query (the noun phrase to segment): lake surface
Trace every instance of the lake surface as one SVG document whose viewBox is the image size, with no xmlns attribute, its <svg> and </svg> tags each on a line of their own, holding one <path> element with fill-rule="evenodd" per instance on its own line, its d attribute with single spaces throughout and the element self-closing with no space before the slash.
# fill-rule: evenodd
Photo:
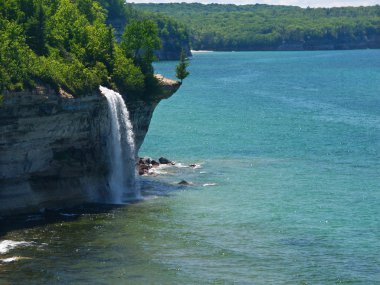
<svg viewBox="0 0 380 285">
<path fill-rule="evenodd" d="M 49 217 L 38 215 L 16 218 L 15 227 L 0 238 L 0 258 L 10 262 L 0 263 L 0 284 L 35 284 L 380 284 L 380 50 L 353 51 L 278 52 L 196 53 L 191 61 L 190 77 L 185 80 L 179 92 L 159 105 L 154 115 L 149 133 L 139 154 L 156 158 L 163 156 L 181 163 L 177 167 L 161 168 L 157 176 L 141 178 L 141 186 L 146 199 L 142 202 L 124 206 L 91 205 L 52 213 Z M 175 62 L 163 62 L 156 65 L 156 70 L 173 78 Z M 184 187 L 176 185 L 182 179 L 193 182 L 194 186 Z M 4 240 L 27 242 L 22 244 L 5 243 Z M 195 168 L 184 167 L 192 162 L 201 166 Z M 18 261 L 8 260 L 20 256 Z M 22 223 L 35 226 L 23 227 Z"/>
</svg>

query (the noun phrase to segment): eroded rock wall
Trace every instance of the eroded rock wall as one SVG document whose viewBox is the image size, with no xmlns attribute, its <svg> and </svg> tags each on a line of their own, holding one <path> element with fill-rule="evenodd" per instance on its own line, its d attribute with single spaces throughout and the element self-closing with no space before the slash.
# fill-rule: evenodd
<svg viewBox="0 0 380 285">
<path fill-rule="evenodd" d="M 69 202 L 87 200 L 97 192 L 93 190 L 105 181 L 100 178 L 107 172 L 103 150 L 107 133 L 107 107 L 105 99 L 98 92 L 82 98 L 76 99 L 64 92 L 60 94 L 47 87 L 40 87 L 32 92 L 21 92 L 5 93 L 0 110 L 0 213 L 7 211 L 17 211 L 28 208 L 48 206 L 53 202 L 63 206 Z"/>
<path fill-rule="evenodd" d="M 180 87 L 180 82 L 172 80 L 166 78 L 161 75 L 157 74 L 155 76 L 159 83 L 157 93 L 151 96 L 147 99 L 141 100 L 129 100 L 128 97 L 125 98 L 127 107 L 129 111 L 130 117 L 132 123 L 135 136 L 135 140 L 136 150 L 137 154 L 149 129 L 151 119 L 155 109 L 161 100 L 170 98 Z"/>
<path fill-rule="evenodd" d="M 5 92 L 0 107 L 0 215 L 12 214 L 18 212 L 33 211 L 43 208 L 50 208 L 70 206 L 84 202 L 101 201 L 107 197 L 108 187 L 107 178 L 108 174 L 107 147 L 107 140 L 110 130 L 110 123 L 106 98 L 99 91 L 79 98 L 75 98 L 63 91 L 58 92 L 46 86 L 27 92 Z M 160 100 L 170 97 L 179 87 L 180 83 L 159 77 L 161 87 L 158 93 L 147 100 L 141 100 L 125 98 L 130 114 L 130 118 L 134 128 L 137 151 L 142 144 L 148 129 L 154 111 Z"/>
</svg>

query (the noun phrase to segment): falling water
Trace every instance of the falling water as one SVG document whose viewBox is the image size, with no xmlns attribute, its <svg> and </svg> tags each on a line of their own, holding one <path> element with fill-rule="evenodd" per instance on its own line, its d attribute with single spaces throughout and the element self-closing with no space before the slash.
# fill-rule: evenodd
<svg viewBox="0 0 380 285">
<path fill-rule="evenodd" d="M 110 195 L 110 199 L 112 203 L 121 203 L 127 200 L 136 199 L 140 198 L 139 190 L 136 184 L 135 155 L 134 135 L 132 125 L 129 119 L 129 113 L 122 97 L 119 93 L 101 86 L 100 90 L 107 99 L 110 114 L 111 126 L 111 134 L 109 135 L 107 143 L 108 147 L 110 168 L 109 183 L 111 192 Z"/>
</svg>

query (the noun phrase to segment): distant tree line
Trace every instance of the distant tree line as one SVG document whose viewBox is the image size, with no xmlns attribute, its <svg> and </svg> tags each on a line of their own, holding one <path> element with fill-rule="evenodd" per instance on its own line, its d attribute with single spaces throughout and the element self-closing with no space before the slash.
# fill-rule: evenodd
<svg viewBox="0 0 380 285">
<path fill-rule="evenodd" d="M 364 7 L 318 8 L 303 8 L 292 6 L 275 6 L 259 4 L 253 5 L 227 5 L 213 4 L 205 5 L 197 3 L 173 3 L 169 4 L 136 4 L 132 5 L 139 10 L 152 12 L 170 16 L 187 26 L 190 31 L 192 49 L 229 50 L 274 50 L 288 45 L 297 44 L 306 49 L 332 48 L 337 49 L 351 47 L 380 48 L 380 6 Z"/>
</svg>

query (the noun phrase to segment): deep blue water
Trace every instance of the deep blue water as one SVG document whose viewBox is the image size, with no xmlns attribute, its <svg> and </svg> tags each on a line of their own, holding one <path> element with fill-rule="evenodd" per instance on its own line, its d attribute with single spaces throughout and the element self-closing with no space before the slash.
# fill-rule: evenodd
<svg viewBox="0 0 380 285">
<path fill-rule="evenodd" d="M 31 279 L 30 284 L 380 284 L 380 50 L 355 51 L 276 52 L 196 53 L 191 61 L 190 74 L 174 97 L 160 103 L 154 115 L 150 131 L 139 154 L 157 158 L 163 155 L 184 165 L 192 163 L 200 164 L 201 168 L 175 167 L 160 170 L 165 173 L 141 179 L 146 201 L 96 214 L 82 214 L 77 219 L 9 232 L 4 239 L 33 241 L 32 245 L 9 252 L 4 257 L 20 256 L 32 258 L 0 265 L 0 280 L 16 285 Z M 173 78 L 175 62 L 160 62 L 155 70 Z M 175 184 L 184 179 L 192 182 L 194 186 L 180 187 Z"/>
</svg>

